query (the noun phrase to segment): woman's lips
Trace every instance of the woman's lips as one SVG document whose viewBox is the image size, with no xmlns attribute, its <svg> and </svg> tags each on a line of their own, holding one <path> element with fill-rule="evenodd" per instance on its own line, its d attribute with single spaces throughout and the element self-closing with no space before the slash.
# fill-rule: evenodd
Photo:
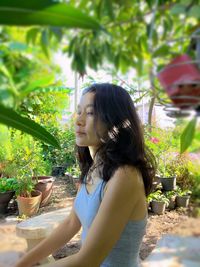
<svg viewBox="0 0 200 267">
<path fill-rule="evenodd" d="M 81 132 L 76 132 L 76 135 L 85 135 L 85 133 Z"/>
</svg>

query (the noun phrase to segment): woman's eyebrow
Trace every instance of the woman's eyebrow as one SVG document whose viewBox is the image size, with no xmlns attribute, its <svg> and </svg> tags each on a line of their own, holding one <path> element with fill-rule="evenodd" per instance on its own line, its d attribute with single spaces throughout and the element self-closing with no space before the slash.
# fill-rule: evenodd
<svg viewBox="0 0 200 267">
<path fill-rule="evenodd" d="M 94 107 L 94 105 L 92 104 L 88 104 L 87 103 L 86 108 L 89 107 Z"/>
<path fill-rule="evenodd" d="M 94 108 L 94 105 L 92 104 L 87 104 L 85 108 L 91 107 Z M 81 107 L 81 105 L 77 105 L 77 109 L 80 109 Z"/>
</svg>

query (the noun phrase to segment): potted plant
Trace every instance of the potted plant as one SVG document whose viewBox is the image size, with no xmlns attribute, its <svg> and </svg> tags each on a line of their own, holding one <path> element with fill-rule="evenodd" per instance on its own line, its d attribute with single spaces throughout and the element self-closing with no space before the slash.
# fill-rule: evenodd
<svg viewBox="0 0 200 267">
<path fill-rule="evenodd" d="M 149 134 L 148 129 L 145 132 L 145 143 L 147 146 L 153 153 L 156 159 L 157 167 L 155 180 L 154 189 L 158 186 L 160 182 L 164 191 L 170 191 L 175 189 L 176 185 L 176 177 L 175 172 L 170 168 L 171 160 L 172 162 L 174 155 L 175 157 L 174 151 L 176 147 L 176 141 L 174 137 L 174 135 L 172 131 L 167 131 L 159 128 L 155 128 Z"/>
<path fill-rule="evenodd" d="M 187 208 L 189 204 L 190 197 L 192 192 L 189 190 L 188 189 L 184 190 L 182 190 L 179 186 L 176 191 L 177 192 L 176 203 L 177 207 L 182 207 Z"/>
<path fill-rule="evenodd" d="M 151 199 L 152 197 L 151 203 L 151 207 L 153 212 L 159 215 L 163 214 L 165 210 L 166 206 L 169 202 L 169 201 L 163 193 L 159 190 L 155 191 L 157 192 L 151 193 Z"/>
<path fill-rule="evenodd" d="M 40 191 L 36 190 L 35 189 L 35 185 L 36 183 L 37 182 L 32 179 L 32 175 L 28 175 L 27 172 L 25 175 L 18 178 L 18 182 L 17 184 L 15 193 L 17 197 L 17 202 L 19 213 L 19 215 L 25 214 L 23 215 L 30 216 L 35 215 L 38 211 L 39 209 L 42 196 L 42 194 Z"/>
<path fill-rule="evenodd" d="M 163 190 L 166 191 L 171 191 L 175 190 L 176 186 L 176 170 L 171 166 L 175 166 L 173 165 L 174 159 L 175 157 L 173 152 L 169 151 L 165 151 L 159 158 L 158 167 L 157 174 L 158 172 L 159 179 L 162 185 Z"/>
<path fill-rule="evenodd" d="M 164 159 L 164 161 L 162 165 L 160 162 L 159 167 L 159 172 L 158 170 L 159 175 L 159 179 L 162 185 L 163 190 L 166 191 L 171 191 L 175 189 L 176 187 L 176 176 L 175 172 L 171 169 L 171 163 L 166 163 Z"/>
<path fill-rule="evenodd" d="M 5 214 L 7 211 L 8 204 L 14 195 L 16 187 L 17 181 L 17 180 L 18 179 L 14 178 L 1 177 L 0 180 L 0 214 Z"/>
<path fill-rule="evenodd" d="M 174 209 L 175 209 L 176 202 L 176 198 L 177 194 L 176 191 L 168 191 L 164 193 L 166 194 L 165 195 L 168 200 L 169 200 L 169 204 L 168 204 L 167 208 L 171 210 Z"/>
</svg>

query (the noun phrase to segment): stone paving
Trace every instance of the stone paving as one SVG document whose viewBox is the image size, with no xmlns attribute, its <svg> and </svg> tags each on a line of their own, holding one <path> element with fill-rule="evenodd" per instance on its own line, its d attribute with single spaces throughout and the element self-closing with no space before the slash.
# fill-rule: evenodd
<svg viewBox="0 0 200 267">
<path fill-rule="evenodd" d="M 20 256 L 24 253 L 25 253 L 27 247 L 25 239 L 24 239 L 17 237 L 15 229 L 17 222 L 18 222 L 17 217 L 8 217 L 7 220 L 1 221 L 0 222 L 0 267 L 9 267 L 14 266 L 14 264 Z"/>
</svg>

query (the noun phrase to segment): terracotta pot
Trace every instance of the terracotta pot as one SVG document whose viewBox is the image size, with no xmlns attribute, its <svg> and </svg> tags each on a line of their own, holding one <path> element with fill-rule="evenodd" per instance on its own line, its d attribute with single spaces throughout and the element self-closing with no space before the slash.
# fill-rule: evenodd
<svg viewBox="0 0 200 267">
<path fill-rule="evenodd" d="M 51 176 L 36 176 L 38 177 L 33 177 L 33 179 L 37 179 L 38 181 L 38 182 L 35 186 L 35 190 L 38 190 L 42 192 L 42 197 L 40 205 L 40 207 L 46 206 L 48 204 L 53 191 L 53 184 L 55 180 L 55 178 Z"/>
<path fill-rule="evenodd" d="M 188 195 L 184 195 L 186 196 L 177 196 L 176 199 L 176 203 L 177 207 L 183 207 L 187 208 L 189 204 L 190 196 Z"/>
<path fill-rule="evenodd" d="M 192 63 L 192 59 L 187 55 L 185 54 L 177 57 L 173 60 L 162 70 L 158 74 L 158 78 L 161 84 L 164 88 L 174 104 L 180 107 L 185 108 L 190 106 L 194 104 L 198 104 L 200 96 L 200 72 L 196 65 Z"/>
<path fill-rule="evenodd" d="M 175 176 L 173 177 L 160 177 L 160 181 L 162 185 L 164 191 L 173 191 L 176 187 L 176 178 Z"/>
<path fill-rule="evenodd" d="M 21 215 L 23 214 L 27 216 L 31 216 L 37 214 L 37 213 L 39 209 L 42 196 L 42 193 L 40 191 L 36 190 L 32 192 L 32 197 L 27 198 L 25 197 L 18 196 L 17 199 L 18 208 L 19 212 L 19 215 Z"/>
<path fill-rule="evenodd" d="M 152 211 L 157 214 L 160 215 L 164 213 L 166 206 L 165 202 L 163 202 L 152 200 L 151 205 Z"/>
<path fill-rule="evenodd" d="M 0 193 L 0 214 L 5 214 L 7 212 L 8 204 L 14 195 L 15 192 L 13 191 L 7 191 L 9 192 Z"/>
</svg>

